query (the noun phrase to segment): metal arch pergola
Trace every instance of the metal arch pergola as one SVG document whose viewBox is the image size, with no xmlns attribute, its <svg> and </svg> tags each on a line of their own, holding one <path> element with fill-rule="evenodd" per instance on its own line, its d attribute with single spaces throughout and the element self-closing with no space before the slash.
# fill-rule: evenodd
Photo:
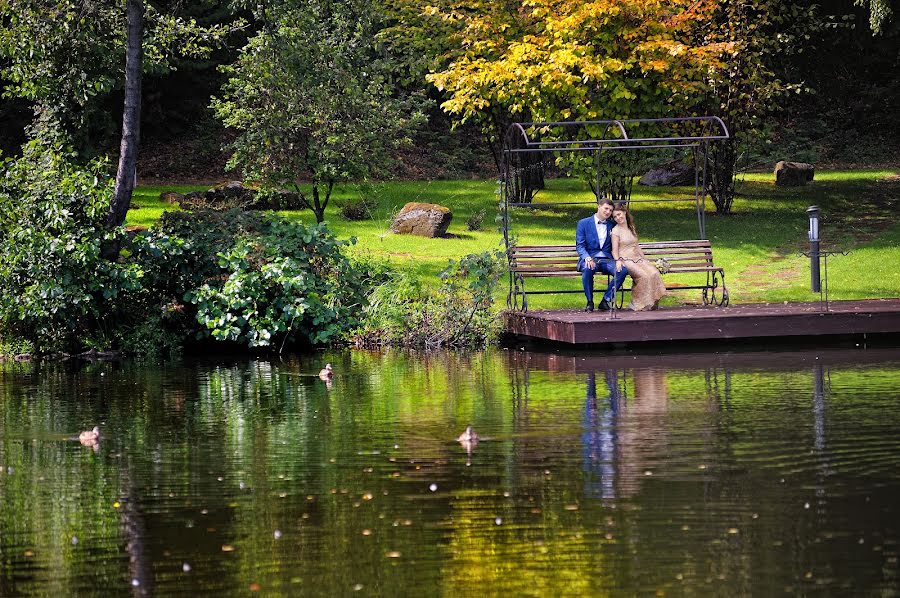
<svg viewBox="0 0 900 598">
<path fill-rule="evenodd" d="M 509 207 L 554 207 L 564 205 L 586 205 L 594 202 L 566 202 L 536 203 L 529 201 L 516 201 L 529 192 L 536 168 L 544 165 L 543 157 L 549 154 L 554 157 L 573 152 L 593 155 L 595 164 L 598 200 L 601 192 L 601 154 L 610 151 L 630 151 L 687 148 L 693 151 L 695 170 L 695 191 L 693 199 L 633 200 L 660 202 L 694 201 L 697 215 L 700 239 L 706 239 L 705 220 L 706 178 L 709 144 L 730 138 L 726 124 L 718 117 L 712 116 L 648 119 L 545 122 L 513 123 L 507 130 L 503 144 L 501 182 L 503 229 L 506 248 L 510 247 L 509 228 Z M 535 133 L 552 133 L 553 141 L 541 141 L 532 139 Z M 586 135 L 590 130 L 603 131 L 599 138 Z M 649 129 L 660 134 L 642 136 L 639 131 Z M 697 154 L 702 148 L 703 166 Z"/>
</svg>

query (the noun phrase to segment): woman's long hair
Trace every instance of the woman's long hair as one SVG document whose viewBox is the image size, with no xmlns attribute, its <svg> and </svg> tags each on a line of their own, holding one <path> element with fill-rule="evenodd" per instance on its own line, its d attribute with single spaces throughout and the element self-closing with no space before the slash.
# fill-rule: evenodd
<svg viewBox="0 0 900 598">
<path fill-rule="evenodd" d="M 634 236 L 637 237 L 636 230 L 631 212 L 628 210 L 626 205 L 621 203 L 614 206 L 613 212 L 620 211 L 625 213 L 626 219 L 626 224 L 629 229 Z"/>
</svg>

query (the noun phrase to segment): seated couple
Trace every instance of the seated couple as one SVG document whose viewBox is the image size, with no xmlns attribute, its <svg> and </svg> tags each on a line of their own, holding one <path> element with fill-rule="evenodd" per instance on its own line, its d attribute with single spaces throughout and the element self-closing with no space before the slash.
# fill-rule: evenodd
<svg viewBox="0 0 900 598">
<path fill-rule="evenodd" d="M 593 292 L 593 278 L 596 271 L 613 276 L 599 306 L 600 310 L 611 310 L 615 299 L 615 293 L 621 286 L 627 274 L 633 278 L 631 303 L 627 308 L 636 311 L 657 309 L 659 300 L 665 294 L 665 286 L 656 265 L 645 257 L 638 245 L 638 240 L 631 214 L 623 204 L 615 205 L 606 198 L 599 202 L 596 214 L 578 222 L 576 232 L 576 248 L 579 256 L 578 269 L 582 274 L 583 287 L 587 302 L 585 311 L 594 311 Z"/>
</svg>

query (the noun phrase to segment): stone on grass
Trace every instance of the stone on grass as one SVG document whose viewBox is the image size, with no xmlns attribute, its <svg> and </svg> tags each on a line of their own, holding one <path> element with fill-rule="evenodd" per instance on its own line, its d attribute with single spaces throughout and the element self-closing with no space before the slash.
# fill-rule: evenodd
<svg viewBox="0 0 900 598">
<path fill-rule="evenodd" d="M 814 167 L 812 164 L 797 162 L 783 161 L 779 161 L 775 167 L 774 173 L 776 186 L 803 186 L 814 178 Z"/>
<path fill-rule="evenodd" d="M 445 236 L 452 219 L 452 213 L 449 208 L 436 204 L 413 202 L 406 204 L 394 219 L 390 229 L 394 232 L 400 234 L 412 234 L 432 238 Z"/>
<path fill-rule="evenodd" d="M 641 177 L 639 181 L 639 185 L 650 186 L 676 186 L 693 185 L 695 180 L 695 171 L 693 167 L 680 160 L 676 159 L 657 166 L 650 170 Z"/>
</svg>

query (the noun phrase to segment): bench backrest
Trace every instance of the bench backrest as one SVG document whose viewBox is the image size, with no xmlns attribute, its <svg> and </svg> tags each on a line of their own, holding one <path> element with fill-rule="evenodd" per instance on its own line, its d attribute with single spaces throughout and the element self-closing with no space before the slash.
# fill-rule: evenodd
<svg viewBox="0 0 900 598">
<path fill-rule="evenodd" d="M 511 247 L 509 251 L 510 269 L 514 272 L 534 277 L 570 276 L 576 273 L 578 255 L 574 245 L 524 245 Z M 681 240 L 639 243 L 640 248 L 651 263 L 663 257 L 669 262 L 669 273 L 710 271 L 714 267 L 711 244 L 708 240 Z"/>
</svg>

